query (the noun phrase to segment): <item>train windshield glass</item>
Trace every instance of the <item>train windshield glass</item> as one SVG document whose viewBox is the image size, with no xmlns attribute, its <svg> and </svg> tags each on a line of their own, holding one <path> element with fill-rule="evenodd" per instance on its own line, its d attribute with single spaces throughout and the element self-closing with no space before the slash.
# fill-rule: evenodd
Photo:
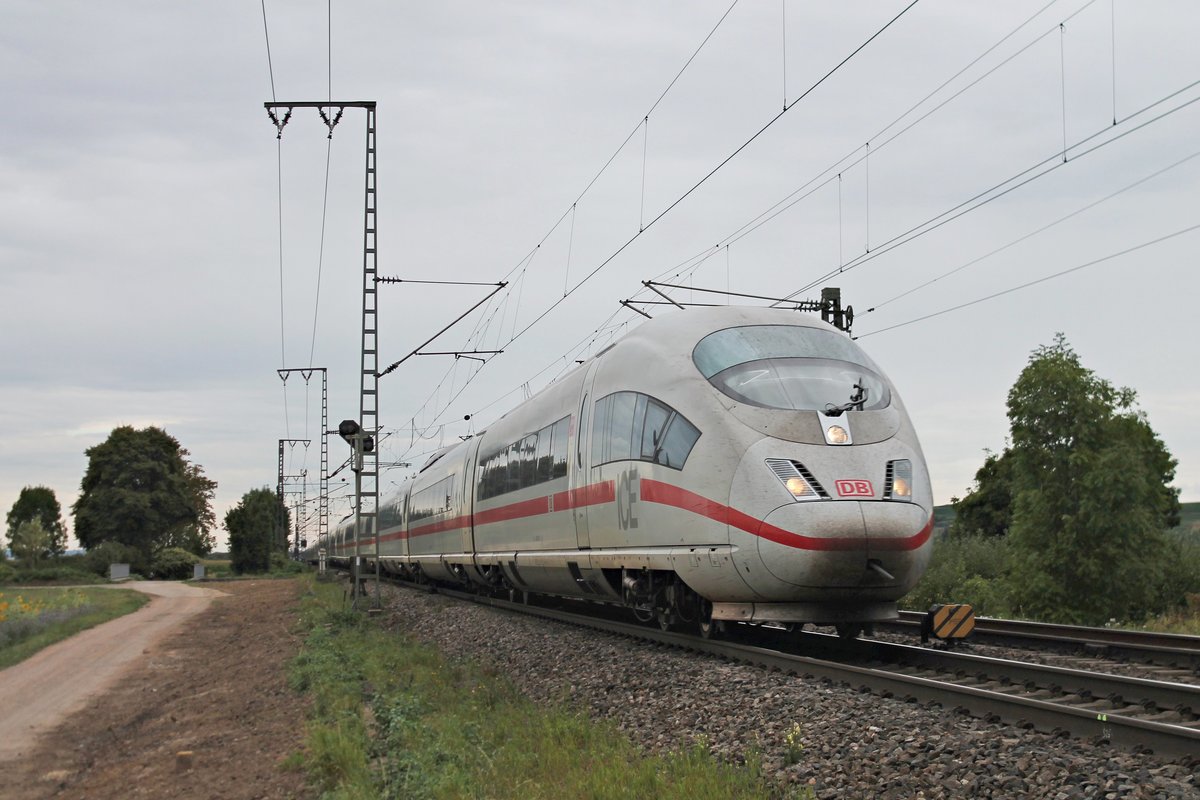
<svg viewBox="0 0 1200 800">
<path fill-rule="evenodd" d="M 890 393 L 876 366 L 860 348 L 843 335 L 815 327 L 777 326 L 750 326 L 721 330 L 706 337 L 694 348 L 693 359 L 698 369 L 717 388 L 734 399 L 756 406 L 778 409 L 823 411 L 844 405 L 863 388 L 862 410 L 882 409 L 890 403 Z"/>
</svg>

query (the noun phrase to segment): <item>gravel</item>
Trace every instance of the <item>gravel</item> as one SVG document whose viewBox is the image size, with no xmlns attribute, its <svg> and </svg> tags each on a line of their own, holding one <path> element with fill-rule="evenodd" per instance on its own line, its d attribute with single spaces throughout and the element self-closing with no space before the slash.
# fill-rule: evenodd
<svg viewBox="0 0 1200 800">
<path fill-rule="evenodd" d="M 954 647 L 959 652 L 995 658 L 1001 658 L 1031 663 L 1102 672 L 1131 677 L 1196 685 L 1200 685 L 1200 672 L 1145 663 L 1100 654 L 1086 655 L 1074 652 L 1056 652 L 1047 648 L 1020 647 L 989 644 L 982 640 L 965 640 Z M 913 635 L 880 631 L 871 637 L 885 641 L 910 645 L 915 643 Z"/>
<path fill-rule="evenodd" d="M 710 657 L 451 600 L 441 596 L 385 587 L 394 623 L 453 658 L 472 659 L 503 671 L 530 699 L 543 704 L 562 703 L 585 710 L 594 718 L 611 720 L 635 742 L 650 751 L 680 750 L 704 741 L 718 757 L 739 763 L 757 754 L 767 772 L 783 783 L 811 786 L 818 797 L 937 798 L 1200 798 L 1199 763 L 1178 762 L 976 719 L 950 710 L 875 696 L 832 682 L 800 679 Z M 787 736 L 798 727 L 801 749 L 789 765 Z"/>
</svg>

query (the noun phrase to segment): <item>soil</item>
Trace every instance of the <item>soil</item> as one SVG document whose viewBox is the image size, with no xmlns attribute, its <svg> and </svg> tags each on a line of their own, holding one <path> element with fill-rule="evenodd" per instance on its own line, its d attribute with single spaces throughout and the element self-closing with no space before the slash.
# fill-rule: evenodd
<svg viewBox="0 0 1200 800">
<path fill-rule="evenodd" d="M 286 663 L 298 650 L 302 640 L 295 631 L 300 585 L 294 580 L 263 580 L 213 583 L 224 594 L 143 649 L 142 655 L 82 707 L 36 739 L 33 748 L 0 762 L 0 794 L 13 800 L 51 797 L 62 798 L 300 798 L 314 796 L 301 770 L 282 765 L 287 756 L 302 750 L 307 703 L 286 686 Z"/>
</svg>

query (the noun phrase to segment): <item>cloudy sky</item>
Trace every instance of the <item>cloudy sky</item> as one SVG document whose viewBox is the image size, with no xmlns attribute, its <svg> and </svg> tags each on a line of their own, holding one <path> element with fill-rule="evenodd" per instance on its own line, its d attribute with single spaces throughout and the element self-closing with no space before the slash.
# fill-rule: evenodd
<svg viewBox="0 0 1200 800">
<path fill-rule="evenodd" d="M 1195 335 L 1200 153 L 1200 9 L 1193 2 L 921 0 L 858 52 L 908 2 L 802 3 L 793 0 L 585 2 L 265 2 L 255 2 L 77 4 L 0 0 L 0 327 L 0 507 L 9 508 L 23 485 L 48 484 L 69 508 L 87 463 L 83 452 L 119 424 L 165 426 L 218 483 L 218 517 L 250 489 L 275 483 L 278 439 L 313 439 L 288 450 L 286 472 L 318 474 L 319 384 L 276 377 L 278 367 L 328 367 L 331 423 L 357 415 L 365 114 L 349 108 L 330 138 L 315 111 L 297 110 L 277 142 L 264 101 L 377 100 L 380 275 L 511 284 L 430 349 L 505 349 L 488 363 L 416 357 L 380 381 L 384 462 L 403 464 L 488 422 L 641 319 L 617 301 L 646 296 L 643 279 L 774 296 L 836 284 L 858 312 L 854 333 L 900 388 L 925 447 L 939 503 L 965 491 L 986 450 L 1004 447 L 1006 393 L 1033 349 L 1061 331 L 1097 374 L 1138 391 L 1142 408 L 1176 457 L 1183 500 L 1200 502 L 1200 338 Z M 381 362 L 396 361 L 484 296 L 487 288 L 408 285 L 381 287 Z M 334 518 L 346 511 L 346 484 L 336 477 Z M 773 123 L 694 191 L 688 191 L 769 123 Z M 331 442 L 331 461 L 340 463 L 345 445 Z M 1001 292 L 997 298 L 921 319 Z M 393 466 L 384 487 L 408 471 Z"/>
</svg>

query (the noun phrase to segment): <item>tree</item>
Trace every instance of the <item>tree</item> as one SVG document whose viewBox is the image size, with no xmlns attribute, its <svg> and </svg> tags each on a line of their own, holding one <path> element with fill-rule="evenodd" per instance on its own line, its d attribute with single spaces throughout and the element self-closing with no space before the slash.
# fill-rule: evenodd
<svg viewBox="0 0 1200 800">
<path fill-rule="evenodd" d="M 952 499 L 955 515 L 950 535 L 958 536 L 974 534 L 989 536 L 1004 536 L 1011 525 L 1012 513 L 1012 452 L 1007 448 L 999 454 L 989 452 L 983 464 L 976 473 L 974 487 L 963 499 Z"/>
<path fill-rule="evenodd" d="M 198 515 L 197 519 L 169 532 L 164 542 L 165 547 L 182 549 L 198 556 L 209 555 L 215 546 L 215 538 L 211 530 L 216 527 L 216 520 L 211 505 L 218 484 L 206 476 L 202 466 L 188 463 L 186 467 L 186 478 L 193 505 L 197 510 Z M 182 454 L 188 455 L 185 449 Z"/>
<path fill-rule="evenodd" d="M 113 430 L 107 440 L 85 451 L 89 461 L 80 489 L 80 495 L 73 507 L 76 536 L 84 547 L 90 548 L 106 541 L 113 541 L 137 548 L 147 563 L 174 538 L 183 537 L 190 526 L 202 526 L 205 516 L 213 517 L 208 503 L 212 492 L 204 493 L 196 476 L 203 472 L 186 461 L 188 453 L 176 439 L 157 426 L 138 430 L 128 425 Z"/>
<path fill-rule="evenodd" d="M 1160 576 L 1169 571 L 1172 551 L 1164 531 L 1179 520 L 1178 490 L 1170 486 L 1177 463 L 1136 405 L 1135 391 L 1116 387 L 1083 366 L 1060 332 L 1052 345 L 1037 348 L 1009 393 L 1007 406 L 1011 429 L 1012 520 L 1009 535 L 1014 554 L 1013 579 L 1026 612 L 1088 624 L 1101 624 L 1112 618 L 1138 618 L 1165 606 Z"/>
<path fill-rule="evenodd" d="M 35 518 L 21 523 L 11 538 L 11 548 L 15 557 L 21 560 L 23 566 L 30 566 L 34 567 L 51 553 L 52 536 L 39 519 Z"/>
<path fill-rule="evenodd" d="M 229 535 L 231 566 L 236 573 L 269 571 L 271 552 L 286 553 L 286 534 L 290 524 L 288 510 L 280 502 L 276 493 L 264 487 L 248 491 L 242 498 L 225 516 L 225 526 Z"/>
<path fill-rule="evenodd" d="M 62 555 L 66 550 L 67 535 L 61 512 L 61 507 L 52 489 L 44 486 L 23 488 L 7 515 L 7 534 L 10 545 L 15 551 L 14 541 L 19 527 L 24 523 L 37 520 L 49 537 L 43 557 Z"/>
</svg>

